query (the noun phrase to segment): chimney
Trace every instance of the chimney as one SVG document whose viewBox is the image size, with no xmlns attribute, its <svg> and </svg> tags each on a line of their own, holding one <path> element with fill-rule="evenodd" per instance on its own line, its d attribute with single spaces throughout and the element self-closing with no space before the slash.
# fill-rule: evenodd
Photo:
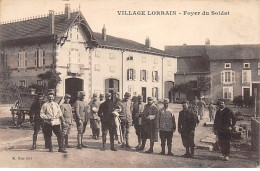
<svg viewBox="0 0 260 171">
<path fill-rule="evenodd" d="M 151 43 L 149 37 L 146 37 L 145 42 L 145 46 L 150 49 L 151 47 Z"/>
<path fill-rule="evenodd" d="M 210 45 L 210 41 L 209 38 L 206 38 L 205 43 L 205 45 Z"/>
<path fill-rule="evenodd" d="M 70 4 L 65 4 L 65 19 L 69 19 L 71 15 L 71 11 Z"/>
<path fill-rule="evenodd" d="M 104 24 L 102 31 L 102 38 L 105 42 L 106 40 L 106 29 Z"/>
<path fill-rule="evenodd" d="M 49 10 L 49 22 L 50 30 L 50 34 L 54 34 L 54 29 L 55 25 L 54 21 L 55 17 L 54 12 L 53 10 Z"/>
</svg>

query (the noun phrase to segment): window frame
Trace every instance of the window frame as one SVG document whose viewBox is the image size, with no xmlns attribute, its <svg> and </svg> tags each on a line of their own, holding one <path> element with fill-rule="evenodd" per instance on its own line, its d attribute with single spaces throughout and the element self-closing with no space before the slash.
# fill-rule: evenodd
<svg viewBox="0 0 260 171">
<path fill-rule="evenodd" d="M 147 81 L 147 70 L 140 70 L 140 81 Z M 143 74 L 144 74 L 144 75 L 143 76 Z"/>
<path fill-rule="evenodd" d="M 252 78 L 252 74 L 251 70 L 242 70 L 242 83 L 250 83 Z M 244 73 L 246 73 L 246 77 L 245 77 Z M 246 78 L 246 80 L 244 79 Z"/>
<path fill-rule="evenodd" d="M 243 68 L 247 69 L 250 68 L 250 63 L 243 63 Z M 244 66 L 247 65 L 248 65 L 248 67 Z"/>
<path fill-rule="evenodd" d="M 223 99 L 233 100 L 233 96 L 234 94 L 233 95 L 234 91 L 233 86 L 223 86 L 222 92 L 223 90 L 223 96 L 222 94 Z M 225 97 L 225 89 L 228 89 L 230 91 L 228 93 L 230 93 L 230 97 L 230 98 L 226 98 Z M 229 94 L 228 95 L 227 93 L 227 97 L 229 96 Z"/>
<path fill-rule="evenodd" d="M 24 79 L 20 79 L 19 82 L 19 88 L 21 86 L 22 87 L 26 87 L 26 80 Z M 24 82 L 24 85 L 21 85 L 21 82 Z"/>
<path fill-rule="evenodd" d="M 224 68 L 231 68 L 231 63 L 224 63 Z M 228 65 L 230 66 L 227 66 Z"/>
</svg>

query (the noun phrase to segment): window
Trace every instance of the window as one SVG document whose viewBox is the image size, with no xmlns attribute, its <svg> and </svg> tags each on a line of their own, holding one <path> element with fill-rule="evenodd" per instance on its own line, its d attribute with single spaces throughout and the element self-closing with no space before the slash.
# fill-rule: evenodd
<svg viewBox="0 0 260 171">
<path fill-rule="evenodd" d="M 26 81 L 24 80 L 19 80 L 19 86 L 25 87 L 26 85 Z"/>
<path fill-rule="evenodd" d="M 45 50 L 41 49 L 37 49 L 35 53 L 35 58 L 36 56 L 35 63 L 36 67 L 43 67 L 45 63 L 45 58 L 44 60 L 45 54 Z"/>
<path fill-rule="evenodd" d="M 169 66 L 173 65 L 171 64 L 171 60 L 167 60 L 168 67 Z"/>
<path fill-rule="evenodd" d="M 115 54 L 113 53 L 109 53 L 109 59 L 115 59 Z"/>
<path fill-rule="evenodd" d="M 70 36 L 71 40 L 75 40 L 73 41 L 78 40 L 78 36 L 79 30 L 77 27 L 78 26 L 72 26 L 72 28 L 70 30 Z"/>
<path fill-rule="evenodd" d="M 99 51 L 95 51 L 95 55 L 96 57 L 100 57 L 100 52 Z"/>
<path fill-rule="evenodd" d="M 146 63 L 146 57 L 142 57 L 142 62 L 145 63 Z"/>
<path fill-rule="evenodd" d="M 250 63 L 244 63 L 244 68 L 250 68 Z"/>
<path fill-rule="evenodd" d="M 110 72 L 115 72 L 115 66 L 110 66 L 109 69 Z"/>
<path fill-rule="evenodd" d="M 69 62 L 72 64 L 79 64 L 80 62 L 80 52 L 79 54 L 78 49 L 75 48 L 71 48 L 71 51 L 69 53 Z"/>
<path fill-rule="evenodd" d="M 18 67 L 21 68 L 25 68 L 27 64 L 26 53 L 24 52 L 19 52 L 18 57 Z"/>
<path fill-rule="evenodd" d="M 258 62 L 258 68 L 260 68 L 260 62 Z"/>
<path fill-rule="evenodd" d="M 228 84 L 235 82 L 235 71 L 228 70 L 226 71 L 222 71 L 221 74 L 221 83 Z"/>
<path fill-rule="evenodd" d="M 231 63 L 225 63 L 224 66 L 224 68 L 231 68 Z"/>
<path fill-rule="evenodd" d="M 260 75 L 260 70 L 258 70 L 258 75 Z"/>
<path fill-rule="evenodd" d="M 98 64 L 96 64 L 94 69 L 96 70 L 94 71 L 100 71 L 101 70 L 101 66 Z"/>
<path fill-rule="evenodd" d="M 7 53 L 4 53 L 2 54 L 3 56 L 2 60 L 3 58 L 3 65 L 4 67 L 8 67 L 8 62 Z"/>
<path fill-rule="evenodd" d="M 129 56 L 128 58 L 127 56 L 127 61 L 133 61 L 133 56 Z"/>
<path fill-rule="evenodd" d="M 242 70 L 242 83 L 250 83 L 251 81 L 251 70 Z"/>
<path fill-rule="evenodd" d="M 128 69 L 127 72 L 127 80 L 135 80 L 135 70 L 133 69 Z"/>
<path fill-rule="evenodd" d="M 158 64 L 158 59 L 156 57 L 154 60 L 154 64 Z"/>
<path fill-rule="evenodd" d="M 140 70 L 140 81 L 147 81 L 147 71 L 145 70 Z"/>
<path fill-rule="evenodd" d="M 158 82 L 159 80 L 159 78 L 158 71 L 152 71 L 152 81 L 154 82 Z"/>
<path fill-rule="evenodd" d="M 152 87 L 152 97 L 156 98 L 157 100 L 158 98 L 158 94 L 159 90 L 158 92 L 158 87 L 154 87 L 153 89 Z"/>
<path fill-rule="evenodd" d="M 233 100 L 233 87 L 223 87 L 223 99 L 226 99 Z"/>
<path fill-rule="evenodd" d="M 37 85 L 43 85 L 43 81 L 41 80 L 37 80 Z"/>
</svg>

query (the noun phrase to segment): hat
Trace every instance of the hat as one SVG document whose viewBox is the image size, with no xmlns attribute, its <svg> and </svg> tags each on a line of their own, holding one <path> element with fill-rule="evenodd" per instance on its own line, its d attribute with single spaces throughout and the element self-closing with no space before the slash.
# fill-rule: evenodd
<svg viewBox="0 0 260 171">
<path fill-rule="evenodd" d="M 181 104 L 185 104 L 185 103 L 189 104 L 189 101 L 185 101 Z"/>
<path fill-rule="evenodd" d="M 111 93 L 108 93 L 107 91 L 106 96 L 107 97 L 111 97 Z"/>
<path fill-rule="evenodd" d="M 104 97 L 104 94 L 100 94 L 100 97 Z"/>
<path fill-rule="evenodd" d="M 154 100 L 153 97 L 148 97 L 147 100 L 149 101 L 153 101 Z"/>
<path fill-rule="evenodd" d="M 138 99 L 143 99 L 143 95 L 138 95 Z"/>
<path fill-rule="evenodd" d="M 164 104 L 168 104 L 169 103 L 169 99 L 167 98 L 165 98 L 163 102 Z"/>
<path fill-rule="evenodd" d="M 67 94 L 65 94 L 64 98 L 69 99 L 71 98 L 71 95 Z"/>
<path fill-rule="evenodd" d="M 119 92 L 114 92 L 115 95 L 119 95 Z"/>
<path fill-rule="evenodd" d="M 93 99 L 97 99 L 98 97 L 98 96 L 95 92 L 93 95 Z"/>
<path fill-rule="evenodd" d="M 50 94 L 54 95 L 55 93 L 54 89 L 49 89 L 48 92 L 49 96 Z"/>
<path fill-rule="evenodd" d="M 126 92 L 124 96 L 127 97 L 131 97 L 131 94 L 128 92 Z"/>
<path fill-rule="evenodd" d="M 45 95 L 42 93 L 44 92 L 40 92 L 36 95 L 41 96 Z"/>
<path fill-rule="evenodd" d="M 83 91 L 78 91 L 78 96 L 85 96 L 85 92 Z"/>
</svg>

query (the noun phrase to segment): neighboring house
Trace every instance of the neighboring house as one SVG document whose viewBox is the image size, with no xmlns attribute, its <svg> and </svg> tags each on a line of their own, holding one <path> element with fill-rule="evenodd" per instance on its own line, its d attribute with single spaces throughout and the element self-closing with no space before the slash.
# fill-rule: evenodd
<svg viewBox="0 0 260 171">
<path fill-rule="evenodd" d="M 210 45 L 190 46 L 186 45 L 180 46 L 166 46 L 165 49 L 166 53 L 169 53 L 173 55 L 177 56 L 177 61 L 178 71 L 175 75 L 175 84 L 178 84 L 192 80 L 192 81 L 196 81 L 198 76 L 211 77 L 211 83 L 212 87 L 211 90 L 206 97 L 211 99 L 215 101 L 219 99 L 226 99 L 232 101 L 234 97 L 241 95 L 244 99 L 249 97 L 253 95 L 254 88 L 260 85 L 260 44 L 253 44 L 251 45 Z M 197 94 L 198 95 L 202 95 L 201 93 Z"/>
<path fill-rule="evenodd" d="M 45 83 L 36 76 L 51 70 L 61 73 L 61 82 L 57 85 L 56 90 L 57 95 L 62 96 L 66 93 L 72 94 L 72 101 L 76 101 L 76 92 L 82 90 L 87 93 L 87 98 L 90 99 L 93 93 L 119 92 L 122 98 L 125 92 L 128 91 L 133 95 L 143 94 L 145 98 L 151 96 L 160 99 L 165 97 L 169 98 L 170 90 L 173 86 L 174 82 L 174 73 L 177 72 L 177 60 L 173 55 L 169 55 L 158 49 L 152 48 L 149 38 L 145 39 L 145 44 L 138 43 L 131 40 L 124 39 L 106 35 L 106 30 L 104 26 L 102 34 L 93 32 L 81 12 L 77 11 L 72 12 L 68 3 L 65 7 L 65 13 L 56 14 L 52 11 L 47 15 L 37 17 L 26 20 L 9 23 L 0 24 L 0 35 L 1 59 L 6 67 L 11 68 L 11 80 L 18 85 L 27 87 L 33 84 L 37 84 L 41 85 Z"/>
</svg>

